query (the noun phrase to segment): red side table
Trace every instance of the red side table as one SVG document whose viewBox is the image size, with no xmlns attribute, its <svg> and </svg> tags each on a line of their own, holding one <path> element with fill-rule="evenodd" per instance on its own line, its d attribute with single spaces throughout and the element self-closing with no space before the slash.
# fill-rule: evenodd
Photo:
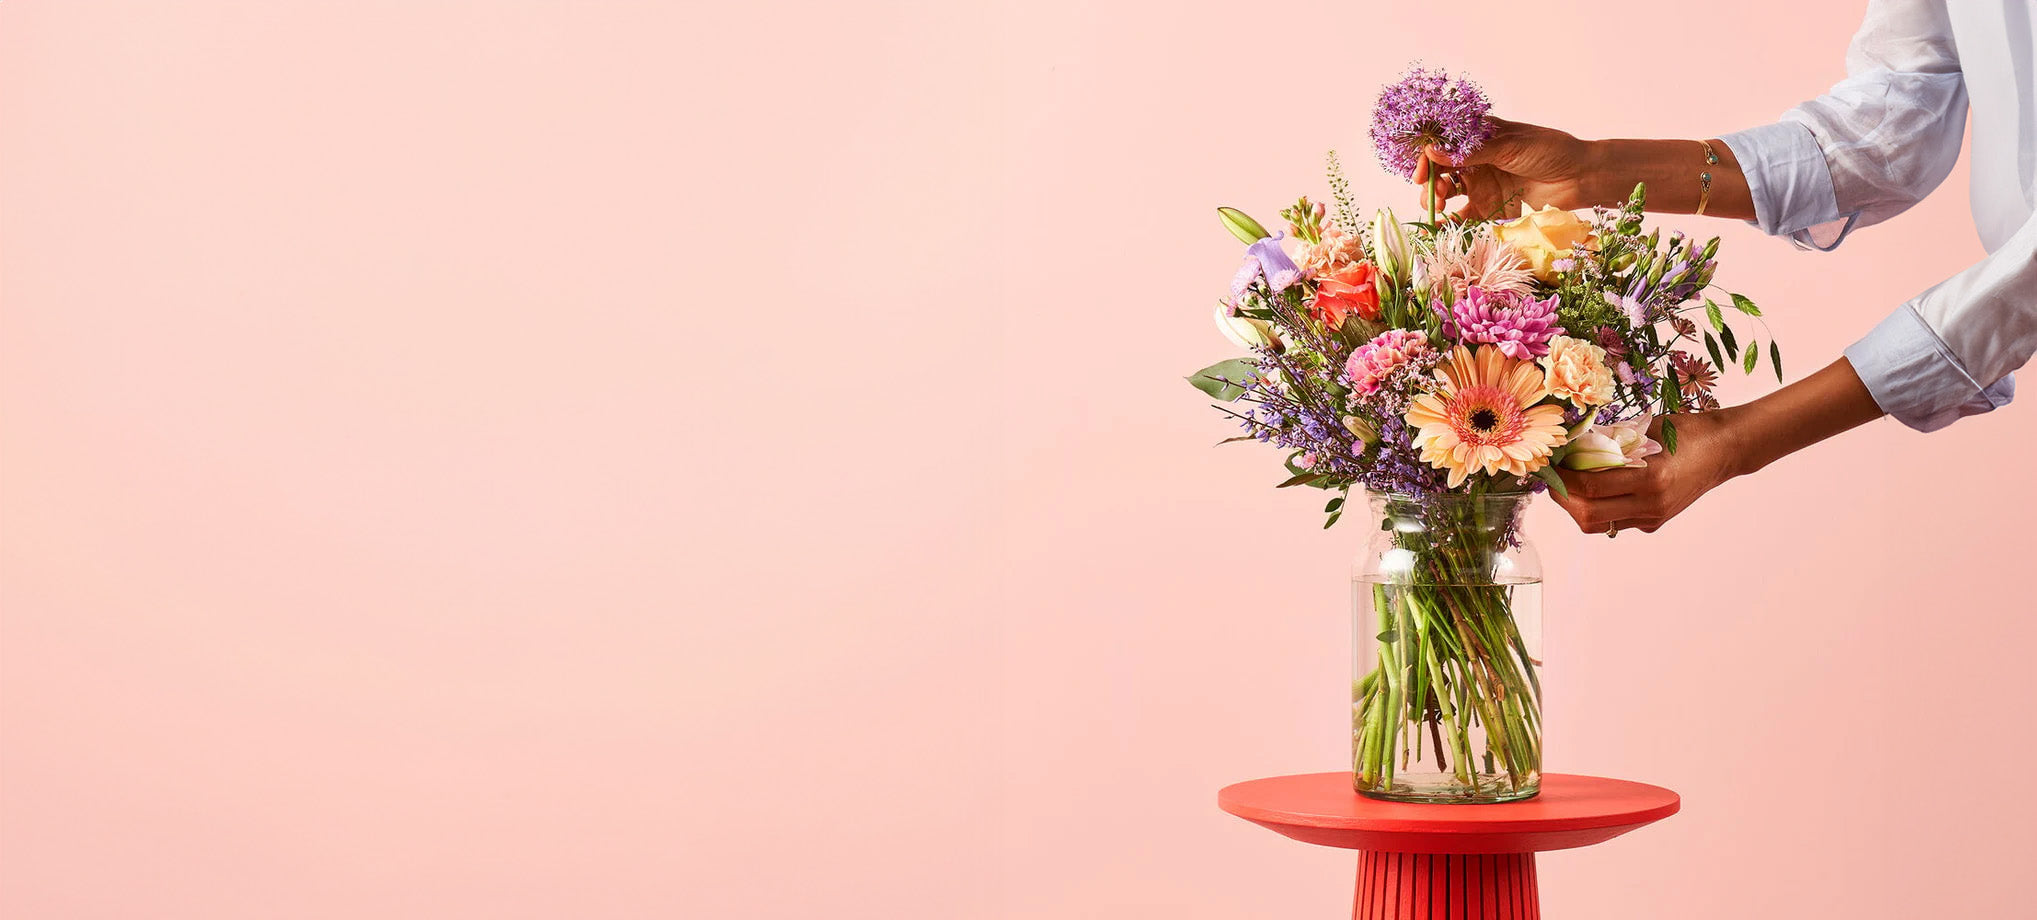
<svg viewBox="0 0 2037 920">
<path fill-rule="evenodd" d="M 1359 796 L 1352 788 L 1348 771 L 1273 777 L 1234 784 L 1219 791 L 1218 804 L 1225 811 L 1306 843 L 1360 850 L 1353 918 L 1357 920 L 1538 920 L 1535 852 L 1580 847 L 1602 842 L 1676 813 L 1681 805 L 1677 793 L 1652 785 L 1590 776 L 1544 774 L 1539 796 L 1522 802 L 1486 805 L 1443 805 L 1384 802 Z"/>
</svg>

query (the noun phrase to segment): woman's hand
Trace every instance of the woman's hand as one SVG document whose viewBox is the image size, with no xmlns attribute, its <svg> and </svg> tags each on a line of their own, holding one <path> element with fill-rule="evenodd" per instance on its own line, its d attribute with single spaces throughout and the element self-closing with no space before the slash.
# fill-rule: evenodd
<svg viewBox="0 0 2037 920">
<path fill-rule="evenodd" d="M 1606 532 L 1613 526 L 1652 533 L 1707 492 L 1742 472 L 1745 455 L 1734 426 L 1741 408 L 1727 408 L 1709 412 L 1675 415 L 1679 449 L 1673 454 L 1664 451 L 1646 459 L 1646 467 L 1613 469 L 1586 473 L 1558 471 L 1570 494 L 1554 498 L 1588 534 Z M 1660 441 L 1660 419 L 1652 426 L 1650 435 Z"/>
<path fill-rule="evenodd" d="M 1745 405 L 1700 413 L 1674 415 L 1679 444 L 1676 453 L 1660 452 L 1647 460 L 1647 467 L 1580 473 L 1558 470 L 1570 494 L 1555 499 L 1587 533 L 1606 532 L 1615 522 L 1622 528 L 1652 532 L 1715 487 L 1739 475 L 1755 472 L 1781 457 L 1882 416 L 1880 408 L 1847 359 L 1842 357 L 1819 372 Z M 1660 420 L 1651 429 L 1651 436 L 1660 432 Z"/>
<path fill-rule="evenodd" d="M 1451 215 L 1458 219 L 1503 219 L 1518 215 L 1522 201 L 1535 208 L 1547 205 L 1574 210 L 1603 202 L 1591 200 L 1583 185 L 1592 173 L 1590 144 L 1562 131 L 1490 117 L 1495 132 L 1462 164 L 1453 166 L 1441 152 L 1431 146 L 1417 166 L 1415 181 L 1435 193 L 1438 205 L 1451 198 L 1466 197 L 1470 200 Z"/>
</svg>

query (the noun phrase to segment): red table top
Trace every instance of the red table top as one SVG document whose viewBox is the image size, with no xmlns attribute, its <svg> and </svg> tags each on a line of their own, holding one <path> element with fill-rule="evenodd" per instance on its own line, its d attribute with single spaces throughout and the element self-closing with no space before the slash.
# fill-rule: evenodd
<svg viewBox="0 0 2037 920">
<path fill-rule="evenodd" d="M 1304 842 L 1335 847 L 1409 853 L 1517 853 L 1580 847 L 1602 842 L 1678 812 L 1680 796 L 1662 787 L 1616 779 L 1564 774 L 1543 774 L 1540 795 L 1528 800 L 1501 804 L 1457 805 L 1395 803 L 1366 798 L 1353 791 L 1349 772 L 1281 776 L 1238 783 L 1221 789 L 1217 800 L 1223 810 Z"/>
</svg>

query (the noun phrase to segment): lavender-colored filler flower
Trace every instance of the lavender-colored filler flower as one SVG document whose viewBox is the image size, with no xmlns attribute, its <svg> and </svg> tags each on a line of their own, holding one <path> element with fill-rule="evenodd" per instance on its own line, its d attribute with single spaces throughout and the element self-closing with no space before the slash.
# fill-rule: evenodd
<svg viewBox="0 0 2037 920">
<path fill-rule="evenodd" d="M 1396 82 L 1383 89 L 1375 105 L 1370 134 L 1383 167 L 1411 181 L 1425 146 L 1435 146 L 1453 162 L 1460 163 L 1485 142 L 1493 130 L 1487 116 L 1492 105 L 1478 85 L 1463 79 L 1451 79 L 1445 70 L 1414 67 Z"/>
</svg>

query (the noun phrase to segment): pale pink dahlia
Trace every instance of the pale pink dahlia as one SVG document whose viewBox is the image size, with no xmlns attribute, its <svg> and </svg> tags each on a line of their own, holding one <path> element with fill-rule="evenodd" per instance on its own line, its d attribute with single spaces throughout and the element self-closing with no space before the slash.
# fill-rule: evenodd
<svg viewBox="0 0 2037 920">
<path fill-rule="evenodd" d="M 1363 400 L 1375 396 L 1397 371 L 1408 368 L 1415 373 L 1425 372 L 1438 358 L 1425 335 L 1418 332 L 1391 328 L 1355 349 L 1347 361 L 1346 374 L 1356 395 Z"/>
<path fill-rule="evenodd" d="M 1496 345 L 1502 353 L 1519 361 L 1547 354 L 1550 339 L 1566 331 L 1558 324 L 1556 313 L 1559 297 L 1554 295 L 1539 301 L 1527 294 L 1513 291 L 1491 291 L 1472 285 L 1444 314 L 1444 333 L 1463 344 L 1488 343 Z"/>
</svg>

